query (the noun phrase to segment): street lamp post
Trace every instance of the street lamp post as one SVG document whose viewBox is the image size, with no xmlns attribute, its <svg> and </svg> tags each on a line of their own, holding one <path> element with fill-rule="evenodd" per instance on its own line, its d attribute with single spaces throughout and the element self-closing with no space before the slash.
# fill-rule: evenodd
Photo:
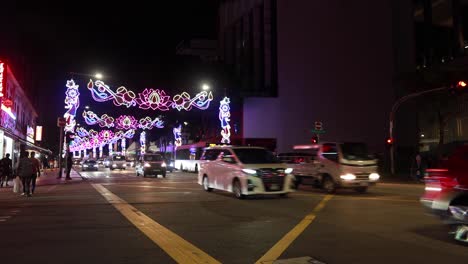
<svg viewBox="0 0 468 264">
<path fill-rule="evenodd" d="M 392 143 L 390 146 L 390 158 L 391 174 L 394 175 L 395 173 L 395 161 L 394 152 L 395 154 L 394 145 L 395 141 L 394 138 L 395 116 L 396 112 L 402 103 L 403 103 L 410 99 L 426 94 L 444 90 L 448 89 L 448 88 L 444 86 L 445 87 L 441 87 L 410 94 L 402 97 L 396 101 L 393 105 L 390 113 L 389 128 L 389 136 L 392 141 Z"/>
</svg>

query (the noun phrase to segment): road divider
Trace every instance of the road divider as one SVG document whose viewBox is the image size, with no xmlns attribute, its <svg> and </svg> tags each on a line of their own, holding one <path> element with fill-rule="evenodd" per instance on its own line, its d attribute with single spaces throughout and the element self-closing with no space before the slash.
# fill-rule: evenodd
<svg viewBox="0 0 468 264">
<path fill-rule="evenodd" d="M 134 225 L 178 263 L 221 263 L 192 244 L 155 221 L 110 191 L 100 184 L 91 184 L 95 189 L 111 204 Z"/>
</svg>

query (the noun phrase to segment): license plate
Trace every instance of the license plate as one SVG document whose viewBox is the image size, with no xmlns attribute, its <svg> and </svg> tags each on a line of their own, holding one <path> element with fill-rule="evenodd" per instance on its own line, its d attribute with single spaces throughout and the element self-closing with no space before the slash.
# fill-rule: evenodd
<svg viewBox="0 0 468 264">
<path fill-rule="evenodd" d="M 271 184 L 270 187 L 271 190 L 279 190 L 280 188 L 281 187 L 277 184 Z"/>
</svg>

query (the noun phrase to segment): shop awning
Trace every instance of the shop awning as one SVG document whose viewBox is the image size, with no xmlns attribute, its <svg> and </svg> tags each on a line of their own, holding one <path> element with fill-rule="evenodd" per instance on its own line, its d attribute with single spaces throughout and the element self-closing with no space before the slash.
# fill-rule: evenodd
<svg viewBox="0 0 468 264">
<path fill-rule="evenodd" d="M 25 145 L 25 149 L 33 150 L 37 151 L 41 153 L 48 154 L 52 154 L 52 151 L 48 149 L 43 148 L 36 145 L 21 138 L 16 135 L 15 135 L 10 131 L 0 127 L 4 132 L 5 135 L 11 138 L 16 141 L 18 141 L 24 144 Z"/>
</svg>

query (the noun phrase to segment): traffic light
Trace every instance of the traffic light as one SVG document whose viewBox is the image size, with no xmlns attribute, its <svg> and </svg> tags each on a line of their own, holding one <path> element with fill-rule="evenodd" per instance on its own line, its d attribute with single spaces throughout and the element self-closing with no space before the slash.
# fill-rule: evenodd
<svg viewBox="0 0 468 264">
<path fill-rule="evenodd" d="M 455 83 L 450 86 L 449 90 L 451 94 L 456 95 L 456 94 L 468 91 L 468 81 L 461 80 Z"/>
<path fill-rule="evenodd" d="M 311 141 L 312 144 L 317 144 L 318 142 L 318 137 L 319 136 L 316 135 L 312 136 Z"/>
<path fill-rule="evenodd" d="M 387 146 L 389 146 L 393 145 L 394 141 L 393 138 L 389 138 L 391 137 L 387 138 L 386 143 Z"/>
</svg>

